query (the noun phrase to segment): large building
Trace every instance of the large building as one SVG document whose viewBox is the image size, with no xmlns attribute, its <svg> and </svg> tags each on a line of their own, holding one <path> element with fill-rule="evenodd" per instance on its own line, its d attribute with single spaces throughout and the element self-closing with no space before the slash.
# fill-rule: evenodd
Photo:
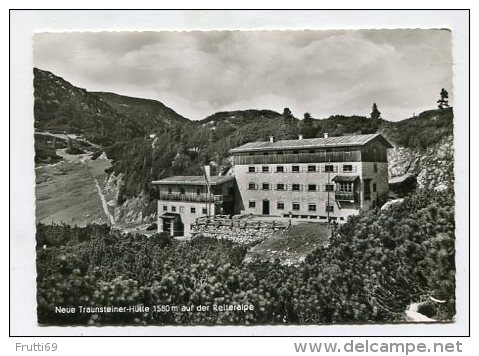
<svg viewBox="0 0 479 356">
<path fill-rule="evenodd" d="M 356 214 L 362 209 L 368 209 L 374 206 L 379 199 L 388 194 L 388 172 L 387 149 L 393 147 L 381 134 L 370 134 L 368 135 L 359 135 L 305 139 L 275 141 L 273 137 L 267 142 L 251 142 L 230 150 L 234 157 L 234 172 L 241 199 L 237 204 L 239 213 L 244 214 L 271 215 L 285 217 L 323 220 L 344 221 L 348 216 Z"/>
<path fill-rule="evenodd" d="M 199 216 L 211 216 L 219 214 L 225 214 L 230 215 L 234 214 L 234 176 L 211 176 L 207 175 L 208 179 L 204 176 L 175 176 L 151 182 L 159 187 L 158 214 L 158 231 L 168 233 L 174 236 L 190 236 L 191 226 Z"/>
</svg>

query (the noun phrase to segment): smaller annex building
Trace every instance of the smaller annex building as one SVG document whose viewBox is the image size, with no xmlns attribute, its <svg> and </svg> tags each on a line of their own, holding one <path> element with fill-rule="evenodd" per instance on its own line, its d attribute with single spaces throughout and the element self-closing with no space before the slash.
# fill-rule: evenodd
<svg viewBox="0 0 479 356">
<path fill-rule="evenodd" d="M 210 216 L 226 214 L 230 215 L 234 214 L 234 176 L 206 176 L 174 176 L 152 182 L 152 184 L 158 186 L 159 190 L 158 209 L 158 232 L 164 232 L 168 233 L 172 236 L 190 236 L 191 226 L 199 216 Z"/>
</svg>

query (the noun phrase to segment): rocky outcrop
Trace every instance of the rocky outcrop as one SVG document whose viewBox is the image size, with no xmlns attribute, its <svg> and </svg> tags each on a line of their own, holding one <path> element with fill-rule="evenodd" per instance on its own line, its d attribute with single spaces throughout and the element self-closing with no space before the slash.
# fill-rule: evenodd
<svg viewBox="0 0 479 356">
<path fill-rule="evenodd" d="M 123 174 L 116 175 L 110 174 L 103 188 L 103 192 L 109 209 L 112 213 L 114 220 L 119 224 L 127 224 L 150 223 L 156 220 L 156 202 L 153 200 L 143 191 L 137 196 L 127 199 L 121 204 L 118 203 L 120 188 L 123 183 Z"/>
<path fill-rule="evenodd" d="M 414 149 L 402 147 L 396 147 L 388 152 L 389 170 L 390 179 L 408 174 L 416 177 L 418 188 L 423 188 L 441 190 L 452 188 L 454 184 L 454 159 L 453 136 L 448 136 L 437 143 L 426 149 Z"/>
</svg>

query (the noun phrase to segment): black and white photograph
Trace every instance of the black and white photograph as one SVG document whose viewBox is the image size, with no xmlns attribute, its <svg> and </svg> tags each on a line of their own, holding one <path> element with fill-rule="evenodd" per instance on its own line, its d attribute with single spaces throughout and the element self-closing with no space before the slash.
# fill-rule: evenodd
<svg viewBox="0 0 479 356">
<path fill-rule="evenodd" d="M 31 36 L 31 86 L 34 144 L 35 284 L 36 322 L 40 328 L 80 326 L 88 328 L 125 326 L 152 327 L 209 327 L 408 325 L 455 325 L 458 315 L 457 280 L 457 180 L 455 127 L 467 125 L 469 118 L 456 113 L 455 102 L 460 99 L 454 78 L 454 31 L 449 28 L 354 28 L 312 29 L 127 30 L 37 31 Z"/>
</svg>

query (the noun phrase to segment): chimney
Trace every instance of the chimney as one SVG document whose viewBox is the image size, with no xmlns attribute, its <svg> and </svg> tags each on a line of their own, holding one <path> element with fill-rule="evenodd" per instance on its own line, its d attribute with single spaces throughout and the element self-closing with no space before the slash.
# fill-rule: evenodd
<svg viewBox="0 0 479 356">
<path fill-rule="evenodd" d="M 275 142 L 274 137 L 275 136 L 270 136 L 269 139 L 271 143 Z"/>
<path fill-rule="evenodd" d="M 303 139 L 303 135 L 301 133 L 298 137 L 298 140 L 302 140 Z"/>
<path fill-rule="evenodd" d="M 323 136 L 324 138 L 328 138 L 329 136 L 329 134 L 328 133 L 324 133 Z"/>
</svg>

